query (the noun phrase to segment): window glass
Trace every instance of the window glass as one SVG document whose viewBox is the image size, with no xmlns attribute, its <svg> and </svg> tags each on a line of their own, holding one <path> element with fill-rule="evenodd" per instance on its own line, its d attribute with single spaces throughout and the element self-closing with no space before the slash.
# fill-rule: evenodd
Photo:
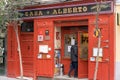
<svg viewBox="0 0 120 80">
<path fill-rule="evenodd" d="M 80 47 L 80 52 L 81 50 L 80 54 L 80 58 L 83 60 L 87 60 L 88 58 L 88 33 L 81 33 L 80 38 L 81 36 Z"/>
<path fill-rule="evenodd" d="M 34 31 L 33 22 L 23 22 L 21 26 L 21 32 L 33 32 Z"/>
<path fill-rule="evenodd" d="M 66 57 L 70 57 L 70 50 L 72 45 L 74 45 L 76 38 L 76 34 L 65 34 L 64 37 L 64 56 Z"/>
</svg>

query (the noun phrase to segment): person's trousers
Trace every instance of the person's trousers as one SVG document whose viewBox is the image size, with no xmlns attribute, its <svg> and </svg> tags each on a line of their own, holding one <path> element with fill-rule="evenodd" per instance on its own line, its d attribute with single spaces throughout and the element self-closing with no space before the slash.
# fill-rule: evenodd
<svg viewBox="0 0 120 80">
<path fill-rule="evenodd" d="M 72 62 L 70 65 L 70 70 L 69 68 L 68 76 L 70 76 L 72 71 L 74 70 L 74 77 L 78 77 L 78 62 Z"/>
</svg>

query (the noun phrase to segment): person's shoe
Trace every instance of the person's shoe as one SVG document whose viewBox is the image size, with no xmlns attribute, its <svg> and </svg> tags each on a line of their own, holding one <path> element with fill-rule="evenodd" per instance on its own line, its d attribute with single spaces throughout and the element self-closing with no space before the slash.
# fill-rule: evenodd
<svg viewBox="0 0 120 80">
<path fill-rule="evenodd" d="M 74 78 L 78 78 L 78 76 L 74 76 Z"/>
<path fill-rule="evenodd" d="M 68 77 L 72 77 L 69 75 L 68 73 Z"/>
</svg>

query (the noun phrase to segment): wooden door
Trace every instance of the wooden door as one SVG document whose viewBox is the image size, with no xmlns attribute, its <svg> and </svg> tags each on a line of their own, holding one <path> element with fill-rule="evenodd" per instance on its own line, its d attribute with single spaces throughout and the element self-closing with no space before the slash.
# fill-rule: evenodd
<svg viewBox="0 0 120 80">
<path fill-rule="evenodd" d="M 78 78 L 84 78 L 88 77 L 88 33 L 84 32 L 78 32 Z"/>
<path fill-rule="evenodd" d="M 24 76 L 28 76 L 33 77 L 33 34 L 21 34 L 21 48 L 22 56 L 23 70 L 23 74 Z"/>
<path fill-rule="evenodd" d="M 61 44 L 62 42 L 61 47 L 62 45 L 61 50 L 61 59 L 63 65 L 64 63 L 64 74 L 68 74 L 68 73 L 70 66 L 71 61 L 70 56 L 70 50 L 71 46 L 75 43 L 74 42 L 77 38 L 77 30 L 79 30 L 79 28 L 75 27 L 68 27 L 66 28 L 62 28 L 62 35 L 64 35 L 60 38 L 62 38 L 61 41 L 62 39 Z M 72 42 L 73 39 L 73 44 Z M 72 72 L 72 74 L 73 74 L 73 73 Z"/>
</svg>

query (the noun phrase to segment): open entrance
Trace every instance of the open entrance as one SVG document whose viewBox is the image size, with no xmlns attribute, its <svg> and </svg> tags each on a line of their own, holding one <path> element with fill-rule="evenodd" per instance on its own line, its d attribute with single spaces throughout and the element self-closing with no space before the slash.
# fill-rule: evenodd
<svg viewBox="0 0 120 80">
<path fill-rule="evenodd" d="M 5 71 L 6 69 L 5 65 L 6 61 L 6 57 L 5 46 L 5 38 L 0 38 L 0 75 L 5 75 Z"/>
<path fill-rule="evenodd" d="M 78 73 L 78 77 L 76 78 L 88 78 L 88 21 L 86 20 L 78 20 L 76 21 L 61 21 L 54 23 L 56 24 L 55 27 L 55 34 L 56 32 L 55 39 L 55 59 L 54 64 L 55 62 L 55 67 L 54 72 L 55 78 L 67 78 L 71 63 L 71 46 L 72 46 L 77 42 L 78 51 L 77 54 L 78 64 L 77 62 L 78 67 L 77 69 Z M 74 78 L 74 74 L 73 70 L 70 75 L 71 77 L 69 78 L 73 79 Z"/>
</svg>

